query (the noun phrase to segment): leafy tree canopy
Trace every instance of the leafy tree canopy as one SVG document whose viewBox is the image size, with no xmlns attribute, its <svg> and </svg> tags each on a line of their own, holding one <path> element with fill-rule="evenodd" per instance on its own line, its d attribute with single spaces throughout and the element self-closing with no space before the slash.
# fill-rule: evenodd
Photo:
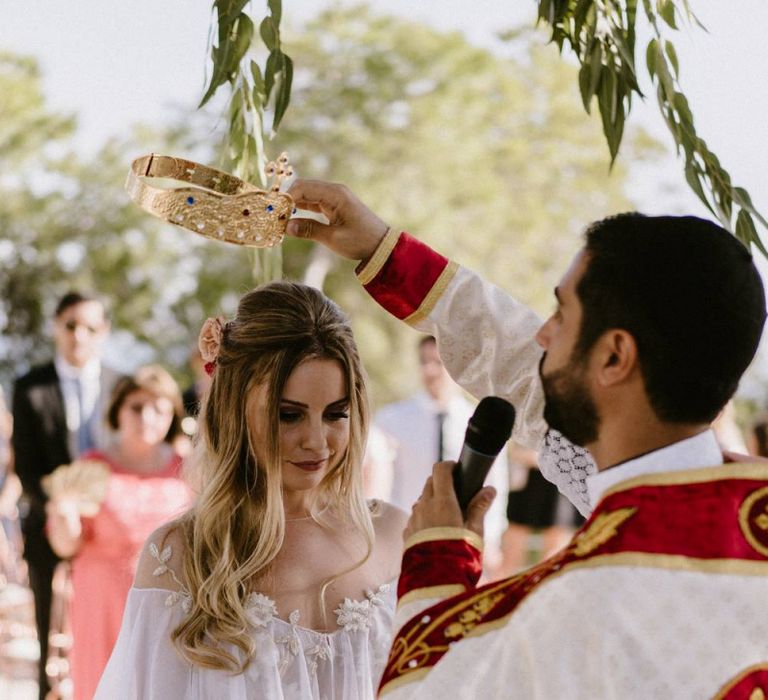
<svg viewBox="0 0 768 700">
<path fill-rule="evenodd" d="M 463 264 L 474 267 L 544 313 L 551 306 L 551 291 L 588 222 L 607 214 L 633 208 L 625 193 L 628 172 L 621 162 L 609 174 L 599 125 L 582 117 L 578 97 L 570 87 L 577 72 L 532 33 L 518 37 L 508 59 L 471 45 L 458 33 L 442 33 L 413 22 L 374 15 L 364 8 L 329 10 L 286 39 L 296 63 L 292 101 L 277 140 L 267 145 L 272 155 L 287 149 L 300 175 L 344 181 L 392 224 L 409 230 Z M 151 346 L 160 361 L 178 369 L 184 366 L 188 349 L 205 315 L 233 312 L 236 298 L 252 285 L 251 260 L 242 248 L 217 244 L 151 218 L 130 202 L 122 187 L 130 159 L 149 150 L 183 154 L 229 169 L 233 163 L 214 159 L 224 135 L 211 136 L 204 112 L 162 133 L 140 129 L 127 140 L 109 144 L 89 162 L 73 156 L 68 141 L 73 121 L 46 111 L 33 63 L 8 58 L 0 62 L 2 93 L 15 95 L 14 107 L 3 104 L 0 135 L 36 114 L 46 138 L 14 147 L 0 145 L 2 172 L 15 171 L 19 176 L 2 182 L 0 201 L 0 314 L 4 338 L 0 353 L 6 372 L 51 354 L 43 326 L 57 297 L 73 285 L 102 290 L 112 301 L 114 326 Z M 407 366 L 414 362 L 416 333 L 385 315 L 360 289 L 351 272 L 352 264 L 326 255 L 321 248 L 303 241 L 286 240 L 284 247 L 285 276 L 316 281 L 350 313 L 378 403 L 413 389 Z M 627 141 L 638 157 L 653 156 L 658 147 L 645 137 Z"/>
</svg>

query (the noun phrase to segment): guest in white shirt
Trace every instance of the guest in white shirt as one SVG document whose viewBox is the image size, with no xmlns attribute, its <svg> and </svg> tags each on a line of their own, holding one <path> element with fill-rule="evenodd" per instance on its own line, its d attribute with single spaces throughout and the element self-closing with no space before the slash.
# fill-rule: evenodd
<svg viewBox="0 0 768 700">
<path fill-rule="evenodd" d="M 425 481 L 432 471 L 433 463 L 447 459 L 457 459 L 463 444 L 468 422 L 474 411 L 474 405 L 467 400 L 444 366 L 434 336 L 429 335 L 421 337 L 417 345 L 421 390 L 404 400 L 385 405 L 375 415 L 373 424 L 390 437 L 395 449 L 395 456 L 392 465 L 391 491 L 386 499 L 398 507 L 408 510 L 421 493 Z M 498 561 L 501 536 L 507 525 L 504 500 L 498 498 L 491 508 L 486 524 L 486 566 L 492 568 Z M 507 493 L 508 473 L 506 451 L 501 451 L 487 479 L 500 493 Z"/>
</svg>

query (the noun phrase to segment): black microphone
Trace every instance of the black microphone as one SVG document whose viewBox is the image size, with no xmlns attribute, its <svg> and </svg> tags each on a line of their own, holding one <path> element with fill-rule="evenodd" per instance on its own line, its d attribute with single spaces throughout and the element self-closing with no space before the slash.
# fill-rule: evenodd
<svg viewBox="0 0 768 700">
<path fill-rule="evenodd" d="M 468 423 L 465 439 L 458 462 L 453 471 L 453 479 L 454 487 L 462 512 L 466 514 L 466 510 L 471 500 L 482 487 L 486 477 L 496 457 L 510 437 L 515 418 L 515 408 L 507 401 L 499 397 L 491 396 L 482 399 Z"/>
</svg>

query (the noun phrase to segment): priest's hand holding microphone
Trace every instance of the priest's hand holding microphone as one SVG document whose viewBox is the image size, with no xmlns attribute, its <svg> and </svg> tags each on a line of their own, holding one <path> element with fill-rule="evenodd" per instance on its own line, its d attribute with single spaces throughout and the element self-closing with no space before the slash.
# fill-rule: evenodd
<svg viewBox="0 0 768 700">
<path fill-rule="evenodd" d="M 484 518 L 497 492 L 492 486 L 482 486 L 495 458 L 510 437 L 515 415 L 514 408 L 506 400 L 496 397 L 486 397 L 478 405 L 468 424 L 464 445 L 458 462 L 440 462 L 434 465 L 432 475 L 428 478 L 422 493 L 414 505 L 404 535 L 406 540 L 415 533 L 428 528 L 441 527 L 464 527 L 482 536 Z"/>
</svg>

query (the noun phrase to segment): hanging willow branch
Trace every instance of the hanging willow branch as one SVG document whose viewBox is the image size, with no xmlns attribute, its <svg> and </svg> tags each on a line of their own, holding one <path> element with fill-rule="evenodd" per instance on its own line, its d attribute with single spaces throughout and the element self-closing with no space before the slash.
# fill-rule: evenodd
<svg viewBox="0 0 768 700">
<path fill-rule="evenodd" d="M 603 128 L 613 163 L 619 152 L 626 117 L 630 112 L 633 93 L 643 97 L 638 85 L 635 57 L 635 28 L 638 0 L 538 0 L 538 17 L 552 28 L 552 40 L 561 48 L 570 47 L 580 61 L 579 86 L 585 109 L 590 114 L 592 103 L 597 100 Z M 684 156 L 686 180 L 696 195 L 725 228 L 733 232 L 748 247 L 752 243 L 768 258 L 768 253 L 756 230 L 754 219 L 768 229 L 768 221 L 754 208 L 747 190 L 733 185 L 729 174 L 695 129 L 693 115 L 679 82 L 680 67 L 674 45 L 666 36 L 667 32 L 676 30 L 679 17 L 702 26 L 691 10 L 687 0 L 642 0 L 643 11 L 651 27 L 652 35 L 645 52 L 647 70 L 655 86 L 660 110 L 676 144 L 677 152 Z"/>
<path fill-rule="evenodd" d="M 273 112 L 271 133 L 276 131 L 289 104 L 293 71 L 292 61 L 281 49 L 279 29 L 281 14 L 281 0 L 267 0 L 269 13 L 259 24 L 259 35 L 269 53 L 263 70 L 249 55 L 255 25 L 244 10 L 249 0 L 214 0 L 219 43 L 212 47 L 213 73 L 201 106 L 223 85 L 231 84 L 229 147 L 239 175 L 245 179 L 262 178 L 265 112 L 271 104 Z M 635 27 L 639 0 L 538 0 L 538 19 L 552 28 L 552 39 L 561 51 L 568 46 L 580 61 L 579 86 L 585 109 L 589 114 L 596 99 L 612 165 L 618 155 L 624 131 L 625 121 L 631 110 L 633 94 L 643 98 L 637 79 Z M 678 18 L 701 25 L 691 10 L 688 0 L 642 0 L 642 8 L 652 30 L 652 36 L 645 51 L 645 64 L 656 91 L 660 110 L 676 144 L 677 152 L 684 156 L 686 180 L 696 195 L 719 221 L 748 246 L 753 243 L 767 258 L 768 253 L 756 230 L 755 219 L 768 230 L 768 221 L 756 210 L 746 189 L 733 185 L 729 174 L 695 129 L 693 115 L 679 82 L 680 69 L 675 47 L 665 34 L 677 30 Z"/>
<path fill-rule="evenodd" d="M 249 0 L 215 0 L 214 5 L 217 44 L 211 43 L 211 55 L 213 66 L 210 81 L 200 104 L 202 108 L 222 86 L 230 85 L 228 147 L 235 174 L 242 179 L 265 186 L 264 166 L 268 160 L 264 148 L 264 138 L 274 136 L 289 105 L 293 73 L 293 61 L 282 50 L 280 36 L 282 5 L 281 0 L 267 0 L 269 14 L 259 23 L 258 35 L 267 53 L 263 68 L 258 64 L 253 51 L 255 24 L 245 11 Z M 281 247 L 257 250 L 254 265 L 254 278 L 261 283 L 280 278 L 282 271 Z M 268 111 L 272 111 L 271 128 L 267 134 L 266 117 Z"/>
</svg>

